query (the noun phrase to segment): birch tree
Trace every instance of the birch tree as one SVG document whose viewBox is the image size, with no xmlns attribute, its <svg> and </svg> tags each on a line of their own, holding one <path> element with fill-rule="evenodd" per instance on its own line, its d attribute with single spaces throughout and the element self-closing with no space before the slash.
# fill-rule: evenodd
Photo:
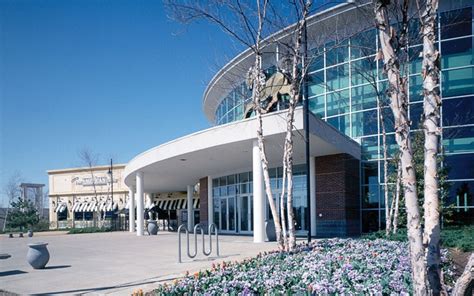
<svg viewBox="0 0 474 296">
<path fill-rule="evenodd" d="M 439 81 L 440 74 L 439 61 L 439 52 L 435 49 L 436 33 L 436 19 L 438 7 L 438 0 L 426 0 L 424 3 L 424 8 L 420 16 L 422 27 L 423 49 L 422 71 L 424 100 L 423 103 L 423 127 L 425 138 L 424 147 L 424 230 L 423 241 L 426 247 L 427 276 L 429 283 L 430 294 L 439 295 L 442 289 L 440 273 L 440 213 L 438 167 L 438 159 L 440 127 L 440 109 L 441 103 Z"/>
<path fill-rule="evenodd" d="M 78 156 L 81 162 L 89 169 L 89 173 L 91 177 L 91 182 L 93 189 L 94 199 L 97 204 L 96 209 L 98 222 L 100 223 L 102 219 L 102 214 L 100 210 L 99 203 L 99 198 L 97 192 L 96 180 L 94 172 L 94 167 L 98 165 L 99 155 L 95 153 L 91 150 L 88 148 L 83 148 L 78 152 Z"/>
<path fill-rule="evenodd" d="M 418 206 L 416 180 L 413 162 L 413 158 L 410 135 L 410 123 L 408 114 L 407 80 L 401 76 L 399 59 L 394 48 L 396 42 L 397 34 L 395 28 L 390 25 L 387 6 L 390 4 L 390 0 L 374 0 L 375 23 L 378 30 L 381 50 L 377 56 L 384 61 L 384 71 L 387 76 L 389 84 L 387 92 L 390 99 L 390 107 L 394 116 L 395 126 L 395 138 L 399 148 L 400 159 L 402 174 L 402 181 L 405 206 L 407 213 L 407 231 L 409 242 L 412 271 L 412 276 L 414 291 L 415 295 L 425 295 L 427 291 L 426 280 L 426 273 L 424 259 L 424 254 L 421 225 L 421 219 Z M 402 0 L 406 2 L 409 0 Z"/>
<path fill-rule="evenodd" d="M 280 250 L 285 250 L 285 244 L 282 232 L 281 220 L 277 210 L 272 191 L 269 173 L 269 164 L 265 144 L 262 114 L 266 113 L 267 110 L 263 109 L 260 103 L 261 95 L 264 91 L 266 79 L 263 70 L 263 52 L 268 43 L 263 42 L 268 23 L 268 10 L 269 2 L 266 0 L 256 0 L 254 5 L 237 1 L 232 1 L 228 0 L 222 1 L 208 1 L 201 3 L 190 1 L 176 1 L 170 0 L 165 2 L 166 7 L 171 11 L 173 17 L 180 22 L 187 23 L 197 20 L 204 19 L 216 25 L 232 38 L 253 52 L 254 59 L 253 64 L 247 72 L 247 84 L 251 90 L 251 95 L 255 110 L 257 125 L 256 135 L 258 144 L 263 172 L 266 195 L 275 226 L 275 230 L 277 239 L 277 243 Z"/>
</svg>

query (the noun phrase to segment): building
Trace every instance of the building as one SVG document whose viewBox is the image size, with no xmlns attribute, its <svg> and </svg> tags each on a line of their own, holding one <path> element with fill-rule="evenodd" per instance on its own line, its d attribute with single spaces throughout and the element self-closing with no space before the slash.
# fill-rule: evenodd
<svg viewBox="0 0 474 296">
<path fill-rule="evenodd" d="M 120 210 L 124 210 L 127 206 L 128 190 L 123 181 L 123 172 L 126 165 L 114 165 L 111 170 L 110 166 L 85 167 L 68 169 L 54 170 L 48 171 L 49 183 L 49 209 L 50 229 L 77 228 L 96 226 L 100 226 L 100 223 L 109 224 L 113 221 L 117 220 Z M 111 183 L 111 172 L 112 170 L 113 182 Z"/>
<path fill-rule="evenodd" d="M 305 234 L 309 225 L 313 236 L 319 237 L 356 235 L 384 227 L 383 166 L 380 111 L 387 120 L 387 134 L 391 158 L 397 150 L 390 108 L 380 108 L 376 93 L 386 89 L 387 81 L 382 71 L 383 65 L 374 58 L 379 47 L 373 21 L 364 15 L 364 10 L 373 10 L 370 2 L 357 6 L 349 2 L 334 5 L 311 16 L 308 21 L 308 43 L 311 58 L 309 94 L 310 112 L 310 170 L 306 171 L 304 141 L 300 135 L 303 128 L 303 111 L 300 106 L 295 113 L 294 189 L 294 207 L 298 234 Z M 145 210 L 151 199 L 160 210 L 171 206 L 180 209 L 178 223 L 186 222 L 191 228 L 198 220 L 202 224 L 215 223 L 221 233 L 244 234 L 253 235 L 255 242 L 265 241 L 265 221 L 271 220 L 265 194 L 256 136 L 256 121 L 249 109 L 250 95 L 245 83 L 246 73 L 253 61 L 252 51 L 246 50 L 234 58 L 213 77 L 204 93 L 203 110 L 212 127 L 157 146 L 136 156 L 123 168 L 123 190 L 128 187 L 130 207 L 137 208 L 136 221 L 143 221 Z M 451 186 L 445 204 L 453 205 L 455 222 L 472 223 L 474 215 L 474 106 L 473 1 L 440 1 L 437 45 L 441 55 L 441 93 L 443 101 L 442 114 L 442 142 L 445 154 L 443 165 L 449 168 L 448 181 Z M 282 171 L 281 166 L 285 104 L 284 96 L 280 98 L 263 120 L 273 193 L 278 206 Z M 413 131 L 421 129 L 418 124 L 422 110 L 420 41 L 418 37 L 416 18 L 410 22 L 409 54 L 410 60 L 407 65 L 409 90 L 409 113 Z M 285 50 L 269 41 L 262 57 L 268 79 L 275 73 Z M 133 224 L 135 212 L 131 211 L 130 230 L 143 235 L 144 223 Z M 183 196 L 173 201 L 165 199 L 170 192 L 186 192 L 186 201 Z M 273 34 L 272 39 L 288 40 L 287 29 Z M 306 201 L 306 174 L 310 175 L 310 207 Z M 306 219 L 308 210 L 310 219 Z"/>
<path fill-rule="evenodd" d="M 124 164 L 113 165 L 112 173 L 113 177 L 113 186 L 111 186 L 110 166 L 101 166 L 73 168 L 48 171 L 49 179 L 49 213 L 50 229 L 80 228 L 96 226 L 109 226 L 123 230 L 128 229 L 130 206 L 129 192 L 123 181 Z M 185 205 L 187 197 L 187 192 L 167 192 L 146 195 L 144 208 L 147 216 L 150 209 L 156 214 L 156 219 L 160 220 L 163 227 L 172 230 L 176 230 L 178 224 L 186 223 L 187 219 Z M 199 222 L 199 200 L 196 196 L 193 201 L 193 206 L 196 210 L 195 221 Z"/>
</svg>

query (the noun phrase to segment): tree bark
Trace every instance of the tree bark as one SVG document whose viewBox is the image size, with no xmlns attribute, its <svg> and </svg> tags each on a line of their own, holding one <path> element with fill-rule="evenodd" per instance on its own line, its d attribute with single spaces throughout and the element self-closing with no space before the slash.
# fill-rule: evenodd
<svg viewBox="0 0 474 296">
<path fill-rule="evenodd" d="M 393 207 L 389 206 L 388 182 L 388 160 L 387 162 L 388 155 L 388 151 L 386 137 L 386 131 L 383 113 L 383 109 L 381 107 L 381 100 L 378 100 L 379 106 L 379 115 L 381 123 L 382 131 L 382 141 L 384 170 L 383 175 L 384 173 L 384 193 L 385 207 L 386 237 L 390 234 L 391 229 L 391 225 L 392 215 L 391 215 Z"/>
<path fill-rule="evenodd" d="M 397 233 L 398 227 L 399 206 L 400 195 L 401 185 L 401 177 L 402 172 L 401 171 L 401 165 L 399 161 L 397 163 L 397 177 L 396 181 L 395 200 L 395 206 L 393 216 L 393 234 Z"/>
<path fill-rule="evenodd" d="M 452 295 L 455 296 L 468 296 L 472 295 L 474 286 L 474 254 L 471 254 L 468 261 L 463 273 L 458 279 L 455 284 Z"/>
<path fill-rule="evenodd" d="M 439 84 L 440 71 L 439 66 L 439 52 L 435 49 L 436 33 L 436 16 L 438 8 L 438 0 L 427 0 L 421 16 L 423 43 L 423 53 L 422 70 L 424 102 L 423 125 L 425 138 L 424 149 L 424 230 L 423 242 L 426 247 L 427 276 L 429 283 L 430 294 L 437 295 L 441 293 L 442 286 L 440 276 L 440 213 L 438 169 L 438 163 L 437 159 L 439 146 L 440 122 L 440 110 L 441 102 Z"/>
<path fill-rule="evenodd" d="M 396 141 L 399 147 L 402 172 L 403 187 L 405 199 L 405 205 L 407 213 L 407 232 L 409 241 L 412 270 L 413 289 L 415 295 L 426 295 L 427 288 L 426 283 L 426 273 L 424 259 L 424 250 L 422 240 L 421 224 L 417 198 L 416 178 L 414 169 L 412 148 L 410 137 L 410 125 L 408 117 L 408 104 L 406 78 L 401 78 L 399 61 L 393 46 L 394 41 L 395 29 L 390 24 L 387 9 L 388 0 L 374 0 L 375 8 L 375 19 L 378 30 L 379 37 L 384 63 L 384 70 L 387 75 L 389 83 L 389 88 L 387 92 L 390 98 L 390 106 L 394 115 L 395 125 L 395 135 Z"/>
</svg>

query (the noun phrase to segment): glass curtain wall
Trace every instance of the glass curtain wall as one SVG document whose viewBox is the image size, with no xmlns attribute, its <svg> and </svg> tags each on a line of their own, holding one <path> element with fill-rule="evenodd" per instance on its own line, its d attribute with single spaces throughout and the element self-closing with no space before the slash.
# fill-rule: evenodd
<svg viewBox="0 0 474 296">
<path fill-rule="evenodd" d="M 384 94 L 388 86 L 381 61 L 375 61 L 375 55 L 379 48 L 376 29 L 358 34 L 341 42 L 328 42 L 323 46 L 311 50 L 310 58 L 311 62 L 309 76 L 309 105 L 312 112 L 343 133 L 358 141 L 362 148 L 362 223 L 364 232 L 376 230 L 384 228 L 384 204 L 383 155 L 380 116 L 379 112 L 383 112 L 387 134 L 389 158 L 393 158 L 398 149 L 395 141 L 392 111 L 387 107 L 380 109 L 377 92 Z M 442 142 L 445 154 L 443 166 L 448 166 L 449 196 L 444 202 L 455 207 L 455 221 L 462 223 L 474 223 L 474 38 L 473 7 L 466 8 L 440 13 L 438 19 L 438 36 L 436 45 L 441 55 L 441 94 L 443 102 L 441 113 L 442 128 Z M 406 69 L 409 79 L 409 113 L 413 131 L 421 130 L 419 124 L 423 108 L 421 69 L 421 59 L 422 43 L 418 35 L 419 25 L 415 19 L 410 25 L 409 58 Z M 216 113 L 217 124 L 240 120 L 245 100 L 250 95 L 242 84 L 237 90 L 222 101 Z M 389 172 L 395 172 L 395 167 L 389 167 Z M 384 100 L 382 106 L 387 106 Z"/>
<path fill-rule="evenodd" d="M 214 222 L 223 233 L 242 233 L 247 234 L 253 232 L 253 211 L 252 172 L 245 172 L 212 179 L 214 214 Z M 299 233 L 304 234 L 308 223 L 306 220 L 307 205 L 306 200 L 306 178 L 305 165 L 295 165 L 293 169 L 294 173 L 293 179 L 294 183 L 293 198 L 293 208 L 295 215 L 296 225 L 296 229 Z M 277 205 L 277 209 L 279 212 L 279 201 L 282 189 L 282 167 L 278 168 L 271 168 L 269 171 L 274 199 Z M 266 220 L 273 220 L 269 207 L 266 199 Z"/>
<path fill-rule="evenodd" d="M 377 91 L 384 94 L 387 84 L 382 62 L 375 61 L 375 54 L 378 50 L 378 42 L 375 29 L 355 36 L 341 43 L 328 42 L 325 46 L 314 50 L 310 92 L 310 108 L 312 112 L 347 135 L 360 142 L 363 156 L 362 169 L 362 219 L 364 232 L 376 230 L 384 228 L 384 202 L 383 157 L 380 116 L 379 112 L 383 112 L 387 134 L 389 157 L 393 158 L 398 149 L 395 140 L 393 126 L 393 116 L 389 108 L 378 109 Z M 474 71 L 472 7 L 441 13 L 438 19 L 438 36 L 436 45 L 441 54 L 441 67 L 442 71 L 441 92 L 443 103 L 441 118 L 443 129 L 442 140 L 445 156 L 443 165 L 448 167 L 450 188 L 449 198 L 444 202 L 455 207 L 455 221 L 463 223 L 473 223 L 474 211 Z M 414 132 L 422 128 L 419 124 L 423 110 L 421 67 L 422 59 L 419 55 L 422 50 L 421 39 L 413 37 L 410 41 L 408 70 L 409 80 L 409 114 Z M 417 35 L 418 28 L 415 21 L 410 25 L 413 36 Z M 389 167 L 389 172 L 395 173 L 396 167 Z M 389 184 L 392 189 L 394 184 Z"/>
</svg>

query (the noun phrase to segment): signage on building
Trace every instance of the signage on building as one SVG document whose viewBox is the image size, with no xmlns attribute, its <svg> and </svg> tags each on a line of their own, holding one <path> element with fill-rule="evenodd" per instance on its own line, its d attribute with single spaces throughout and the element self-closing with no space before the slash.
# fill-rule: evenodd
<svg viewBox="0 0 474 296">
<path fill-rule="evenodd" d="M 90 177 L 81 177 L 83 178 L 77 177 L 73 177 L 72 182 L 76 184 L 74 185 L 91 186 L 97 186 L 106 185 L 110 184 L 110 178 L 106 176 L 94 176 L 94 178 Z M 113 183 L 117 183 L 118 179 L 113 178 Z"/>
</svg>

